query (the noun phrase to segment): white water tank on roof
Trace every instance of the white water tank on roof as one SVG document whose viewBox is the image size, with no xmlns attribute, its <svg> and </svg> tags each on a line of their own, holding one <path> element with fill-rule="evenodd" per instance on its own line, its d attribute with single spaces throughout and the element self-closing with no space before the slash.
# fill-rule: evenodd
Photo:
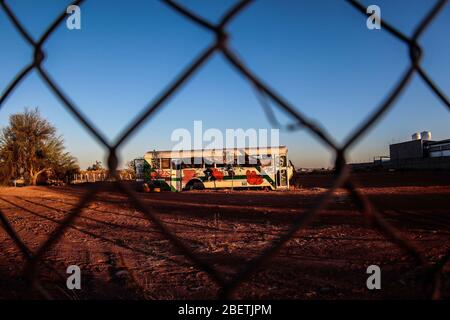
<svg viewBox="0 0 450 320">
<path fill-rule="evenodd" d="M 417 133 L 412 134 L 412 140 L 420 140 L 421 138 L 421 133 L 417 132 Z"/>
<path fill-rule="evenodd" d="M 421 135 L 422 140 L 427 140 L 427 141 L 432 139 L 432 135 L 430 131 L 423 131 L 420 133 Z"/>
</svg>

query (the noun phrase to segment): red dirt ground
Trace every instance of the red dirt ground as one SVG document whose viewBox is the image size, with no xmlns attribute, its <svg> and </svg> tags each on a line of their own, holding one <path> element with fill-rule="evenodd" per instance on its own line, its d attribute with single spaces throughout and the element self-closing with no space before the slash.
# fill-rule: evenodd
<svg viewBox="0 0 450 320">
<path fill-rule="evenodd" d="M 58 242 L 45 256 L 44 260 L 63 275 L 68 265 L 75 264 L 82 269 L 82 290 L 72 291 L 66 289 L 65 281 L 40 264 L 38 277 L 42 284 L 54 297 L 62 299 L 208 299 L 216 297 L 219 289 L 206 273 L 198 269 L 175 249 L 126 198 L 110 188 L 100 193 Z M 330 204 L 309 226 L 296 234 L 273 259 L 247 281 L 238 287 L 235 298 L 262 299 L 389 299 L 426 298 L 429 294 L 420 281 L 420 271 L 409 256 L 371 227 L 357 210 L 345 190 L 339 190 Z M 212 264 L 225 275 L 231 276 L 257 254 L 281 231 L 287 229 L 293 217 L 312 207 L 330 182 L 330 175 L 306 175 L 299 178 L 301 189 L 284 192 L 242 191 L 206 191 L 140 194 L 141 198 L 169 228 L 194 250 L 202 259 Z M 362 190 L 386 218 L 417 246 L 429 262 L 435 262 L 450 249 L 450 184 L 449 173 L 433 173 L 385 173 L 356 175 Z M 86 190 L 86 186 L 0 188 L 0 208 L 32 251 L 36 250 Z M 30 287 L 20 276 L 25 260 L 3 229 L 0 233 L 0 298 L 41 298 L 40 293 Z M 369 291 L 366 287 L 366 267 L 372 264 L 380 265 L 382 272 L 382 290 Z M 449 268 L 448 263 L 443 276 L 442 292 L 445 299 L 450 298 Z"/>
</svg>

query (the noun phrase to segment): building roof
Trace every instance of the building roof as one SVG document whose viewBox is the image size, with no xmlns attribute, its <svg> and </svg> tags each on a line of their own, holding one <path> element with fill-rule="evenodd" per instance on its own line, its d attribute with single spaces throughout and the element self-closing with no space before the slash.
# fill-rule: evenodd
<svg viewBox="0 0 450 320">
<path fill-rule="evenodd" d="M 419 143 L 419 142 L 421 143 L 427 141 L 427 140 L 418 139 L 416 140 L 410 140 L 397 143 L 390 144 L 390 146 L 395 146 L 404 144 Z"/>
<path fill-rule="evenodd" d="M 450 139 L 443 139 L 445 140 L 435 141 L 423 141 L 428 145 L 432 145 L 445 144 L 450 143 Z"/>
</svg>

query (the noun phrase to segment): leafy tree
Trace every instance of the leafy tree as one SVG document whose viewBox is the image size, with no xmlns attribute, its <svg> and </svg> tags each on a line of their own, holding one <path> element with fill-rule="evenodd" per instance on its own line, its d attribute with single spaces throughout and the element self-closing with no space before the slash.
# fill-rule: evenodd
<svg viewBox="0 0 450 320">
<path fill-rule="evenodd" d="M 39 110 L 36 108 L 31 110 L 26 108 L 24 112 L 11 115 L 9 119 L 9 125 L 1 130 L 0 135 L 0 179 L 4 182 L 23 177 L 27 184 L 36 185 L 39 175 L 46 172 L 48 176 L 53 176 L 60 179 L 70 174 L 79 170 L 76 159 L 65 150 L 62 137 L 57 135 L 55 127 L 48 121 L 41 117 Z"/>
<path fill-rule="evenodd" d="M 136 168 L 134 160 L 133 160 L 126 162 L 126 168 L 124 169 L 124 173 L 129 174 L 131 175 L 132 179 L 136 178 Z"/>
<path fill-rule="evenodd" d="M 101 161 L 95 161 L 95 162 L 91 167 L 90 165 L 87 169 L 87 171 L 103 171 L 104 169 Z"/>
</svg>

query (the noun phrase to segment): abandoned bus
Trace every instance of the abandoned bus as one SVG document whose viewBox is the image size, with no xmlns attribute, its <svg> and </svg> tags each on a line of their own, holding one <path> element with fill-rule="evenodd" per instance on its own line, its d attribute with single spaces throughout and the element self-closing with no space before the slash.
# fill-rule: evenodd
<svg viewBox="0 0 450 320">
<path fill-rule="evenodd" d="M 143 158 L 135 160 L 136 174 L 138 181 L 150 182 L 172 191 L 212 189 L 225 188 L 261 188 L 274 190 L 289 188 L 289 181 L 293 173 L 293 167 L 288 158 L 288 149 L 284 146 L 257 148 L 214 149 L 167 151 L 152 151 L 145 154 Z"/>
</svg>

